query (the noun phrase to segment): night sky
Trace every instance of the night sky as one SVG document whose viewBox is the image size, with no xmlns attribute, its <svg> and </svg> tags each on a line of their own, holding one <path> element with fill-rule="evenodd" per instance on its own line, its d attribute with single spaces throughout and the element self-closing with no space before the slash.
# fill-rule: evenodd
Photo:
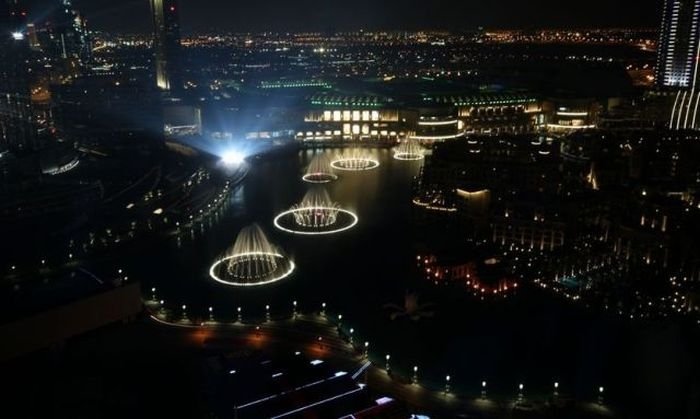
<svg viewBox="0 0 700 419">
<path fill-rule="evenodd" d="M 472 29 L 479 26 L 490 28 L 645 27 L 658 27 L 661 0 L 440 0 L 198 0 L 181 0 L 182 23 L 184 31 L 324 31 L 364 29 Z M 124 32 L 149 31 L 148 0 L 73 0 L 74 4 L 88 16 L 93 27 L 97 29 Z M 46 4 L 50 0 L 34 0 Z"/>
</svg>

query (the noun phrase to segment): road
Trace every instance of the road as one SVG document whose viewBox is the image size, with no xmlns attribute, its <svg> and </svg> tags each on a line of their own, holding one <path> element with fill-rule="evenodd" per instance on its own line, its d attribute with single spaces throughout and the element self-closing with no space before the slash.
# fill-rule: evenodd
<svg viewBox="0 0 700 419">
<path fill-rule="evenodd" d="M 325 316 L 318 314 L 299 314 L 295 318 L 273 319 L 256 324 L 244 323 L 225 323 L 210 321 L 196 323 L 188 320 L 168 321 L 161 315 L 151 314 L 149 319 L 165 327 L 179 328 L 191 334 L 194 343 L 202 346 L 235 345 L 247 349 L 263 350 L 272 354 L 279 353 L 301 351 L 310 357 L 318 359 L 331 359 L 343 366 L 357 370 L 365 361 L 363 345 L 352 346 L 346 337 L 341 335 L 337 327 Z M 361 378 L 374 392 L 390 396 L 405 403 L 417 412 L 423 411 L 441 417 L 455 416 L 455 412 L 464 413 L 464 417 L 493 418 L 511 418 L 518 417 L 514 412 L 515 400 L 497 399 L 465 396 L 452 392 L 438 391 L 424 387 L 419 383 L 413 384 L 410 377 L 402 377 L 387 373 L 382 364 L 373 364 Z M 610 418 L 616 416 L 607 407 L 594 403 L 576 403 L 575 412 L 583 418 Z M 529 400 L 524 400 L 532 406 L 544 406 Z"/>
</svg>

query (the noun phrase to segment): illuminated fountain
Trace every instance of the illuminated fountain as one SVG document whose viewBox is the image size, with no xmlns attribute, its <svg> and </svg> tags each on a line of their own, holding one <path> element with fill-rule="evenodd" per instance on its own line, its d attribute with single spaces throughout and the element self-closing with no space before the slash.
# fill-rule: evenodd
<svg viewBox="0 0 700 419">
<path fill-rule="evenodd" d="M 347 171 L 365 171 L 374 169 L 380 166 L 379 161 L 370 157 L 361 151 L 356 149 L 352 150 L 346 151 L 339 155 L 336 159 L 331 162 L 331 167 L 338 170 Z"/>
<path fill-rule="evenodd" d="M 425 156 L 425 150 L 416 139 L 411 138 L 402 141 L 399 146 L 394 149 L 394 159 L 406 161 L 414 161 L 423 160 Z"/>
<path fill-rule="evenodd" d="M 277 248 L 270 243 L 262 230 L 258 225 L 254 224 L 241 230 L 232 248 L 212 265 L 210 269 L 210 277 L 216 281 L 230 286 L 247 287 L 266 285 L 279 281 L 291 275 L 295 268 L 295 264 Z"/>
<path fill-rule="evenodd" d="M 318 184 L 329 183 L 338 179 L 338 176 L 332 172 L 331 161 L 327 154 L 316 155 L 312 160 L 305 174 L 302 178 L 305 182 Z"/>
<path fill-rule="evenodd" d="M 322 189 L 314 188 L 307 193 L 301 202 L 290 209 L 280 214 L 275 218 L 274 223 L 277 228 L 288 233 L 304 235 L 325 235 L 337 233 L 348 230 L 355 226 L 358 221 L 358 217 L 350 211 L 340 208 L 338 204 L 333 202 L 326 191 Z"/>
</svg>

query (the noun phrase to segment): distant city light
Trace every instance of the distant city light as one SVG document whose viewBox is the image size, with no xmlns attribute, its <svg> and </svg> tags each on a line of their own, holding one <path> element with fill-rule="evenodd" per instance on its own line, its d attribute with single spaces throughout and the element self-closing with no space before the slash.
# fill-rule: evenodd
<svg viewBox="0 0 700 419">
<path fill-rule="evenodd" d="M 25 37 L 23 33 L 21 32 L 13 32 L 12 34 L 12 38 L 17 41 L 20 41 L 24 39 Z"/>
</svg>

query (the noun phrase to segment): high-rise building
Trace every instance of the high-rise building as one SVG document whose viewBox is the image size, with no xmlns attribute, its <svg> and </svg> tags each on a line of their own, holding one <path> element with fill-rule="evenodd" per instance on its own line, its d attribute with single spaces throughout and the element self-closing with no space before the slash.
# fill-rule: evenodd
<svg viewBox="0 0 700 419">
<path fill-rule="evenodd" d="M 150 0 L 152 12 L 154 32 L 155 66 L 157 86 L 163 91 L 178 93 L 183 87 L 180 69 L 180 39 L 179 6 L 177 0 Z"/>
<path fill-rule="evenodd" d="M 664 0 L 656 70 L 656 80 L 657 86 L 663 89 L 669 89 L 676 92 L 670 123 L 670 129 L 693 129 L 700 128 L 700 124 L 697 120 L 700 103 L 699 76 L 698 72 L 700 53 L 700 0 Z"/>
<path fill-rule="evenodd" d="M 85 19 L 78 11 L 73 8 L 71 0 L 53 0 L 54 4 L 36 23 L 38 27 L 38 41 L 43 51 L 47 57 L 64 66 L 77 67 L 91 59 L 91 42 Z"/>
<path fill-rule="evenodd" d="M 26 12 L 21 7 L 16 0 L 0 0 L 0 149 L 27 150 L 35 148 L 37 135 L 33 114 L 31 101 L 30 74 L 30 48 L 26 30 Z"/>
<path fill-rule="evenodd" d="M 700 0 L 665 0 L 662 13 L 662 18 L 656 70 L 656 80 L 658 85 L 662 87 L 671 87 L 688 88 L 693 86 L 696 77 L 698 48 L 700 37 L 699 27 L 700 9 Z"/>
</svg>

